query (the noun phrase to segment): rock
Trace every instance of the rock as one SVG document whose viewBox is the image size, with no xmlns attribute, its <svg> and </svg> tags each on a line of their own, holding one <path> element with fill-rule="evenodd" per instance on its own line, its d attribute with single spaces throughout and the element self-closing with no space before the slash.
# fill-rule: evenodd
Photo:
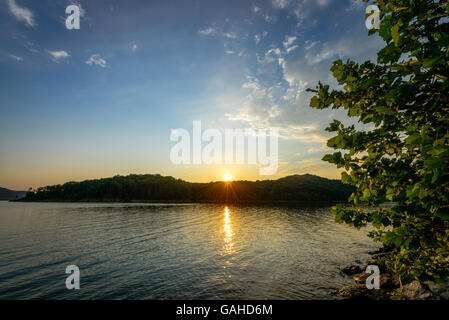
<svg viewBox="0 0 449 320">
<path fill-rule="evenodd" d="M 376 260 L 380 257 L 385 255 L 385 253 L 379 253 L 371 255 L 371 258 Z"/>
<path fill-rule="evenodd" d="M 424 287 L 419 281 L 415 280 L 415 281 L 403 286 L 403 293 L 406 298 L 410 300 L 425 300 L 433 297 L 432 292 L 424 288 Z"/>
<path fill-rule="evenodd" d="M 449 280 L 444 284 L 438 284 L 434 282 L 428 281 L 424 282 L 423 285 L 425 287 L 432 292 L 433 295 L 435 299 L 438 299 L 449 300 Z"/>
<path fill-rule="evenodd" d="M 377 289 L 370 290 L 366 288 L 365 284 L 355 284 L 355 285 L 343 287 L 339 292 L 339 299 L 344 300 L 342 299 L 349 300 L 347 299 L 362 300 L 389 300 L 390 298 L 387 291 L 382 289 L 376 290 Z"/>
<path fill-rule="evenodd" d="M 368 252 L 368 254 L 373 255 L 373 254 L 377 254 L 385 252 L 385 251 L 384 247 L 379 247 L 379 248 L 373 251 Z"/>
<path fill-rule="evenodd" d="M 369 291 L 364 284 L 355 284 L 357 285 L 347 286 L 343 287 L 339 292 L 339 297 L 342 299 L 355 299 L 353 298 L 360 299 L 368 299 Z"/>
<path fill-rule="evenodd" d="M 360 264 L 362 263 L 361 260 L 357 260 L 359 259 L 355 260 L 355 263 Z"/>
<path fill-rule="evenodd" d="M 356 283 L 358 284 L 362 284 L 366 285 L 366 279 L 371 275 L 368 273 L 364 273 L 359 276 L 357 276 L 353 278 Z"/>
<path fill-rule="evenodd" d="M 357 265 L 352 265 L 354 266 L 349 266 L 342 269 L 340 270 L 344 273 L 348 275 L 354 275 L 362 272 L 362 269 Z"/>
<path fill-rule="evenodd" d="M 445 291 L 445 287 L 444 285 L 440 285 L 434 282 L 428 281 L 427 281 L 423 283 L 433 294 L 439 294 Z"/>
<path fill-rule="evenodd" d="M 449 300 L 449 291 L 445 291 L 447 292 L 444 292 L 440 294 L 440 298 L 443 300 Z"/>
</svg>

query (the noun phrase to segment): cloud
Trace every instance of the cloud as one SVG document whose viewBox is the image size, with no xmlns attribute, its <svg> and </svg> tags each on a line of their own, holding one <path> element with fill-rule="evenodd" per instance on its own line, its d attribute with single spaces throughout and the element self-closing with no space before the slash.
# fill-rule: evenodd
<svg viewBox="0 0 449 320">
<path fill-rule="evenodd" d="M 23 59 L 22 57 L 11 54 L 10 53 L 9 57 L 17 61 L 22 61 Z"/>
<path fill-rule="evenodd" d="M 362 62 L 366 60 L 375 60 L 376 54 L 383 44 L 382 40 L 378 37 L 369 37 L 356 35 L 354 36 L 348 36 L 327 42 L 321 44 L 317 42 L 313 43 L 307 42 L 306 48 L 307 52 L 305 55 L 307 62 L 311 64 L 316 64 L 329 59 L 334 58 L 351 57 L 357 61 Z"/>
<path fill-rule="evenodd" d="M 311 49 L 317 45 L 318 43 L 318 41 L 314 41 L 306 40 L 304 46 L 305 50 L 307 50 L 307 51 Z"/>
<path fill-rule="evenodd" d="M 68 2 L 72 5 L 76 5 L 79 9 L 80 11 L 80 17 L 85 17 L 86 13 L 82 6 L 80 2 L 75 0 L 71 0 Z"/>
<path fill-rule="evenodd" d="M 286 36 L 284 41 L 283 42 L 284 47 L 287 48 L 292 45 L 295 40 L 296 40 L 296 36 Z"/>
<path fill-rule="evenodd" d="M 345 124 L 353 124 L 354 119 L 348 118 L 345 110 L 337 109 L 317 110 L 309 107 L 309 102 L 312 94 L 305 91 L 309 87 L 314 87 L 321 80 L 335 88 L 338 84 L 331 76 L 330 69 L 332 61 L 338 58 L 350 58 L 356 61 L 375 60 L 377 51 L 381 46 L 382 41 L 375 37 L 368 37 L 363 30 L 358 33 L 343 36 L 327 42 L 312 41 L 306 41 L 303 46 L 302 54 L 287 56 L 289 52 L 297 48 L 296 42 L 297 38 L 293 36 L 283 37 L 282 46 L 285 50 L 274 47 L 268 50 L 262 59 L 258 58 L 258 75 L 250 77 L 243 87 L 251 90 L 240 106 L 230 111 L 226 115 L 230 121 L 240 121 L 243 125 L 279 128 L 280 137 L 285 140 L 296 141 L 300 143 L 311 144 L 307 149 L 309 154 L 324 151 L 323 145 L 331 135 L 323 130 L 334 119 L 339 119 Z M 271 77 L 280 74 L 280 79 Z"/>
<path fill-rule="evenodd" d="M 237 39 L 237 35 L 233 32 L 223 32 L 220 27 L 217 29 L 213 27 L 209 27 L 207 28 L 198 30 L 197 33 L 203 36 L 222 36 L 229 39 Z"/>
<path fill-rule="evenodd" d="M 269 34 L 267 33 L 269 32 L 265 31 L 263 32 L 261 33 L 263 34 L 257 33 L 259 34 L 255 34 L 254 39 L 257 45 L 262 39 L 263 38 L 264 38 Z"/>
<path fill-rule="evenodd" d="M 211 35 L 215 34 L 216 31 L 215 28 L 209 27 L 208 28 L 200 30 L 198 30 L 198 34 L 203 35 Z"/>
<path fill-rule="evenodd" d="M 346 11 L 359 10 L 364 9 L 366 5 L 364 2 L 356 0 L 352 0 L 352 1 L 351 5 L 347 8 L 346 7 Z"/>
<path fill-rule="evenodd" d="M 317 0 L 317 2 L 319 5 L 319 6 L 323 7 L 328 5 L 331 1 L 332 0 Z"/>
<path fill-rule="evenodd" d="M 132 50 L 134 53 L 137 49 L 138 48 L 137 44 L 133 44 L 132 46 Z"/>
<path fill-rule="evenodd" d="M 63 50 L 59 51 L 54 51 L 46 50 L 47 52 L 48 53 L 53 57 L 54 61 L 59 62 L 57 61 L 62 60 L 67 58 L 71 55 L 67 53 L 67 52 Z"/>
<path fill-rule="evenodd" d="M 93 54 L 85 63 L 89 65 L 96 65 L 101 67 L 104 68 L 107 66 L 107 62 L 98 54 Z"/>
<path fill-rule="evenodd" d="M 332 150 L 333 149 L 326 146 L 328 145 L 324 144 L 320 147 L 313 147 L 308 149 L 307 152 L 310 153 L 311 153 L 328 152 Z"/>
<path fill-rule="evenodd" d="M 236 39 L 237 37 L 238 36 L 234 34 L 236 33 L 223 33 L 223 36 L 230 39 Z"/>
<path fill-rule="evenodd" d="M 280 8 L 282 9 L 287 7 L 289 3 L 289 0 L 273 0 L 272 3 L 272 5 L 276 8 Z"/>
<path fill-rule="evenodd" d="M 11 12 L 17 20 L 22 21 L 24 21 L 27 26 L 31 26 L 32 27 L 37 25 L 34 19 L 34 13 L 30 10 L 28 8 L 22 7 L 16 4 L 15 0 L 8 0 L 8 5 Z"/>
<path fill-rule="evenodd" d="M 296 49 L 297 47 L 298 49 L 298 45 L 293 45 L 293 44 L 296 40 L 297 39 L 296 36 L 287 36 L 283 42 L 283 45 L 286 50 L 286 52 L 287 54 Z"/>
<path fill-rule="evenodd" d="M 289 53 L 294 50 L 298 48 L 300 46 L 297 45 L 293 45 L 295 46 L 292 46 L 286 49 L 286 52 Z"/>
</svg>

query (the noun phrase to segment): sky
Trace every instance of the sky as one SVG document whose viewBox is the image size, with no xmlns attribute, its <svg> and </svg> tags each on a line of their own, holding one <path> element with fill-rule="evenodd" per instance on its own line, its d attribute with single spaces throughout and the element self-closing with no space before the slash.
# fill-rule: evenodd
<svg viewBox="0 0 449 320">
<path fill-rule="evenodd" d="M 315 87 L 319 80 L 336 87 L 329 69 L 333 61 L 339 58 L 358 61 L 374 60 L 383 43 L 377 35 L 369 36 L 365 24 L 365 9 L 367 4 L 360 0 L 268 0 L 264 1 L 168 0 L 87 1 L 47 0 L 1 0 L 0 9 L 0 186 L 15 190 L 117 175 L 157 173 L 191 181 L 204 182 L 220 180 L 226 172 L 239 180 L 276 179 L 287 175 L 308 173 L 330 178 L 340 178 L 340 171 L 320 159 L 329 151 L 325 141 L 331 136 L 323 130 L 334 118 L 346 123 L 353 121 L 342 110 L 317 110 L 309 107 L 310 94 L 305 89 Z M 274 176 L 260 176 L 258 165 L 175 165 L 170 160 L 170 151 L 174 144 L 170 139 L 171 129 L 184 128 L 191 132 L 193 120 L 200 120 L 204 129 L 261 128 L 275 128 L 279 130 L 279 168 Z M 66 7 L 71 4 L 78 5 L 81 15 L 79 31 L 66 29 Z"/>
</svg>

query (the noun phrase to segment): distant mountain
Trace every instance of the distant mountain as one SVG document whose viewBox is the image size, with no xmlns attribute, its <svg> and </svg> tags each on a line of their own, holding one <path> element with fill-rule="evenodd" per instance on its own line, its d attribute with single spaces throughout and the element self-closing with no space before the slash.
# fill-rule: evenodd
<svg viewBox="0 0 449 320">
<path fill-rule="evenodd" d="M 25 196 L 27 192 L 25 191 L 15 191 L 0 187 L 0 200 L 10 200 L 19 199 Z"/>
<path fill-rule="evenodd" d="M 313 202 L 317 201 L 324 202 L 346 201 L 354 189 L 350 186 L 342 184 L 340 180 L 332 180 L 308 174 L 288 176 L 277 180 L 218 182 L 202 183 L 193 183 L 171 177 L 147 174 L 141 175 L 115 176 L 115 177 L 77 182 L 69 182 L 62 185 L 49 186 L 40 188 L 33 192 L 28 193 L 24 201 L 113 201 L 120 202 L 139 201 L 196 202 L 234 202 L 238 203 L 253 202 Z"/>
</svg>

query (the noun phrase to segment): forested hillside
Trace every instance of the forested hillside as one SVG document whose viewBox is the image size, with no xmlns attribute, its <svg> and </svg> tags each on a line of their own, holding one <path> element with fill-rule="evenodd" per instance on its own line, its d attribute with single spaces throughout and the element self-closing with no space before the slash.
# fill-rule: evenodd
<svg viewBox="0 0 449 320">
<path fill-rule="evenodd" d="M 343 184 L 338 180 L 331 180 L 311 175 L 297 175 L 285 177 L 277 180 L 220 182 L 200 183 L 191 183 L 168 176 L 154 175 L 139 175 L 115 176 L 115 177 L 77 182 L 70 182 L 60 185 L 42 187 L 27 194 L 25 201 L 156 201 L 195 202 L 249 202 L 253 201 L 260 202 L 285 201 L 345 201 L 352 192 L 352 187 Z"/>
</svg>

